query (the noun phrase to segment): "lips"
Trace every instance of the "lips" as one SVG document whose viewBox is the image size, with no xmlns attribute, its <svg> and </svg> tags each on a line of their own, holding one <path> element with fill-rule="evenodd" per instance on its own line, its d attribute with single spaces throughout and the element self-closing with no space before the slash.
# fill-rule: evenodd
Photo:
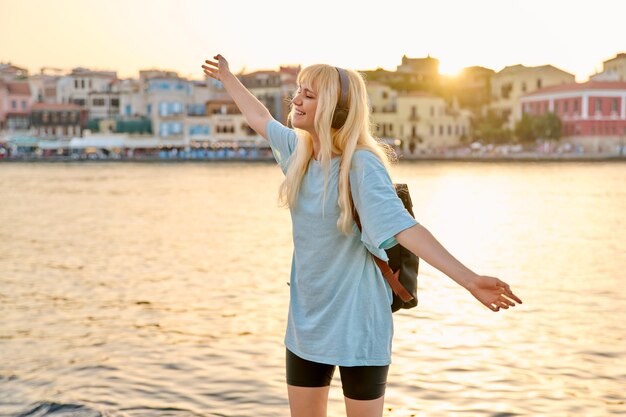
<svg viewBox="0 0 626 417">
<path fill-rule="evenodd" d="M 306 113 L 301 111 L 297 109 L 295 111 L 295 115 L 301 116 L 306 114 Z"/>
</svg>

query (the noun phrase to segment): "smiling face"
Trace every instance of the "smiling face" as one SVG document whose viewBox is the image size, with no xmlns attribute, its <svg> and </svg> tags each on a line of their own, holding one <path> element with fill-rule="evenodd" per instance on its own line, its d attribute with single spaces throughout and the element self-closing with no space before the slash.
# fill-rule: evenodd
<svg viewBox="0 0 626 417">
<path fill-rule="evenodd" d="M 303 83 L 299 87 L 292 101 L 293 108 L 292 113 L 292 123 L 293 127 L 307 131 L 310 133 L 315 134 L 315 130 L 314 123 L 318 100 L 317 94 L 313 87 L 307 84 Z"/>
</svg>

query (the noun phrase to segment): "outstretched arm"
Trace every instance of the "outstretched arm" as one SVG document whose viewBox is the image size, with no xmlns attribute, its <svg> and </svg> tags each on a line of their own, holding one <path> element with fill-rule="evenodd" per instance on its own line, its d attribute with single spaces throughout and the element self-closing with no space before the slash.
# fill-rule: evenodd
<svg viewBox="0 0 626 417">
<path fill-rule="evenodd" d="M 501 308 L 507 309 L 511 306 L 523 302 L 511 290 L 508 284 L 495 277 L 481 276 L 473 272 L 451 255 L 435 238 L 425 227 L 418 224 L 399 233 L 395 236 L 398 243 L 442 272 L 466 289 L 485 306 L 496 312 Z"/>
<path fill-rule="evenodd" d="M 249 126 L 266 139 L 268 139 L 266 133 L 266 124 L 273 118 L 268 110 L 239 80 L 229 69 L 227 60 L 223 56 L 219 55 L 214 56 L 215 61 L 206 60 L 202 67 L 206 75 L 221 81 L 227 91 L 237 106 L 245 117 Z"/>
</svg>

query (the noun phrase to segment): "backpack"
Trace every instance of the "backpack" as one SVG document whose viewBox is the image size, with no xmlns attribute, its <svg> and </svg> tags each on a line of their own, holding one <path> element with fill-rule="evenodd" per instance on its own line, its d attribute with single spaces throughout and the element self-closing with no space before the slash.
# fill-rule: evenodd
<svg viewBox="0 0 626 417">
<path fill-rule="evenodd" d="M 393 301 L 391 307 L 392 313 L 402 309 L 410 309 L 418 305 L 417 294 L 417 278 L 419 263 L 419 258 L 410 251 L 399 244 L 395 246 L 385 250 L 389 259 L 388 263 L 372 254 L 376 263 L 380 269 L 384 277 L 391 287 L 393 294 Z M 405 208 L 413 218 L 415 217 L 412 208 L 412 203 L 407 184 L 394 184 L 397 195 L 403 203 Z M 359 216 L 353 203 L 353 217 L 360 231 L 362 231 Z"/>
</svg>

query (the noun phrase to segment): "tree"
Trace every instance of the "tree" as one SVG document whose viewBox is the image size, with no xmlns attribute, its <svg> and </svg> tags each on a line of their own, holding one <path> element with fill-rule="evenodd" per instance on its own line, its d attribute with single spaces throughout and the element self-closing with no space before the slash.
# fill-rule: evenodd
<svg viewBox="0 0 626 417">
<path fill-rule="evenodd" d="M 535 116 L 527 113 L 524 113 L 521 120 L 516 123 L 515 130 L 515 134 L 520 142 L 530 143 L 534 142 L 538 139 L 555 140 L 560 139 L 562 132 L 562 124 L 559 117 L 554 113 L 549 112 L 539 116 Z"/>
<path fill-rule="evenodd" d="M 473 139 L 488 143 L 496 144 L 501 143 L 507 143 L 512 139 L 511 130 L 505 126 L 506 120 L 504 116 L 497 113 L 492 110 L 489 110 L 486 115 L 477 117 L 472 119 L 472 123 Z"/>
<path fill-rule="evenodd" d="M 562 124 L 560 119 L 555 113 L 549 112 L 539 117 L 537 124 L 537 128 L 540 138 L 550 140 L 557 140 L 561 138 L 562 130 Z"/>
<path fill-rule="evenodd" d="M 534 142 L 537 138 L 535 117 L 528 113 L 524 113 L 521 120 L 516 123 L 514 131 L 515 131 L 515 135 L 520 142 L 525 143 L 530 143 Z"/>
</svg>

